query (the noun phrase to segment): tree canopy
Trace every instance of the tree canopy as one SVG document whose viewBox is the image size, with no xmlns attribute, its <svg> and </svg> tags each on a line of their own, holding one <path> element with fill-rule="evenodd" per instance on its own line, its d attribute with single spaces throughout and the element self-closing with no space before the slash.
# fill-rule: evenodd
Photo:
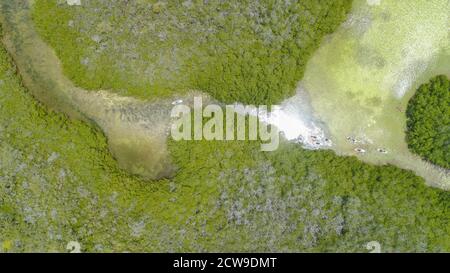
<svg viewBox="0 0 450 273">
<path fill-rule="evenodd" d="M 425 159 L 435 164 L 448 169 L 450 168 L 450 80 L 445 76 L 441 75 L 431 79 L 428 83 L 421 85 L 409 102 L 407 110 L 407 139 L 408 145 L 411 150 Z"/>
</svg>

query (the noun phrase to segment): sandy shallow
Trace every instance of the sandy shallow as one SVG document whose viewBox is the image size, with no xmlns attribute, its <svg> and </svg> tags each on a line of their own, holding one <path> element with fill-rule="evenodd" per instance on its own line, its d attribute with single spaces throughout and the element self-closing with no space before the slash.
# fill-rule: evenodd
<svg viewBox="0 0 450 273">
<path fill-rule="evenodd" d="M 412 170 L 427 181 L 429 185 L 445 189 L 450 189 L 450 180 L 449 171 L 429 164 L 410 152 L 405 141 L 406 118 L 405 112 L 408 101 L 420 84 L 428 81 L 432 76 L 440 74 L 450 75 L 449 32 L 448 28 L 450 4 L 445 0 L 426 1 L 422 0 L 402 1 L 388 0 L 380 1 L 375 5 L 364 0 L 357 0 L 347 21 L 333 34 L 326 39 L 308 63 L 304 78 L 299 84 L 297 95 L 283 102 L 279 115 L 285 117 L 278 125 L 289 139 L 301 142 L 307 149 L 330 148 L 327 138 L 332 142 L 331 148 L 341 155 L 354 155 L 366 162 L 377 164 L 392 164 L 402 168 Z"/>
</svg>

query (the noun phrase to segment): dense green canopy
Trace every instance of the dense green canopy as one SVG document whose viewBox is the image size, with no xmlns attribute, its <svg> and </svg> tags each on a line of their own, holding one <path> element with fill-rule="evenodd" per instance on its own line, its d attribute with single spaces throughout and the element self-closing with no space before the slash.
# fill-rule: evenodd
<svg viewBox="0 0 450 273">
<path fill-rule="evenodd" d="M 441 75 L 431 79 L 429 83 L 423 84 L 417 91 L 408 104 L 407 113 L 408 120 L 407 123 L 407 141 L 410 149 L 419 155 L 433 163 L 448 169 L 450 169 L 450 80 L 445 76 Z"/>
<path fill-rule="evenodd" d="M 98 129 L 80 121 L 72 120 L 62 114 L 51 112 L 36 101 L 23 86 L 8 53 L 2 48 L 0 52 L 0 251 L 30 252 L 65 251 L 68 241 L 79 241 L 83 252 L 156 251 L 160 252 L 251 251 L 264 252 L 281 251 L 366 251 L 367 242 L 378 241 L 383 252 L 407 251 L 450 251 L 450 193 L 429 187 L 412 172 L 390 166 L 375 166 L 363 163 L 355 157 L 341 157 L 330 151 L 309 151 L 293 143 L 282 143 L 277 152 L 261 153 L 259 143 L 248 141 L 169 141 L 169 149 L 178 170 L 172 180 L 144 181 L 121 170 L 108 150 L 107 139 Z M 206 61 L 201 71 L 185 69 L 190 77 L 178 79 L 182 88 L 198 87 L 225 101 L 238 100 L 255 103 L 280 100 L 293 90 L 292 85 L 301 77 L 303 66 L 310 51 L 314 49 L 321 37 L 332 30 L 342 20 L 346 1 L 312 1 L 295 1 L 295 7 L 310 15 L 297 18 L 320 29 L 304 28 L 296 29 L 309 39 L 292 40 L 290 35 L 277 52 L 257 44 L 261 41 L 245 31 L 235 37 L 229 33 L 231 21 L 224 21 L 225 32 L 212 38 L 211 45 L 217 46 L 222 35 L 233 42 L 219 47 L 223 55 L 202 59 L 190 51 L 186 54 Z M 113 25 L 99 23 L 94 31 L 104 33 L 99 36 L 80 25 L 80 12 L 95 12 L 65 5 L 63 1 L 36 1 L 35 19 L 42 34 L 58 53 L 67 74 L 79 85 L 95 89 L 108 88 L 143 97 L 156 97 L 168 94 L 179 87 L 166 78 L 177 77 L 163 66 L 155 76 L 154 94 L 147 94 L 148 84 L 138 62 L 123 63 L 125 67 L 115 66 L 124 60 L 114 50 L 124 50 L 132 60 L 140 59 L 127 50 L 126 34 L 118 47 L 108 49 L 107 33 L 121 34 Z M 134 11 L 131 1 L 117 1 L 118 8 L 111 6 L 111 1 L 89 1 L 111 8 L 107 17 L 113 23 L 121 24 L 123 20 L 138 20 L 144 15 L 126 16 L 122 12 Z M 173 6 L 158 4 L 147 11 L 154 17 L 173 14 Z M 448 107 L 448 83 L 439 78 L 431 85 L 446 86 Z M 265 5 L 274 6 L 293 1 L 260 1 Z M 441 109 L 443 103 L 434 101 L 420 104 Z M 421 120 L 413 108 L 409 109 L 410 120 Z M 232 10 L 233 1 L 218 1 Z M 278 12 L 263 11 L 268 20 Z M 254 56 L 238 55 L 240 47 Z M 282 35 L 269 27 L 262 32 Z M 156 2 L 143 0 L 132 2 L 141 5 Z M 290 52 L 296 48 L 296 42 L 306 51 Z M 105 15 L 98 14 L 98 20 L 105 20 Z M 107 53 L 89 55 L 99 50 Z M 264 93 L 253 93 L 256 87 Z M 260 80 L 255 87 L 253 77 Z M 268 64 L 278 61 L 274 68 Z M 130 3 L 127 11 L 124 3 Z M 446 96 L 431 96 L 441 99 Z"/>
<path fill-rule="evenodd" d="M 275 104 L 294 94 L 297 82 L 302 78 L 305 66 L 310 56 L 325 35 L 333 32 L 345 18 L 351 8 L 352 0 L 326 0 L 280 1 L 276 0 L 180 1 L 116 1 L 112 6 L 109 1 L 93 0 L 76 7 L 60 4 L 55 0 L 36 2 L 33 16 L 37 27 L 42 36 L 56 51 L 63 64 L 66 74 L 79 86 L 88 89 L 110 89 L 114 91 L 143 98 L 161 97 L 194 89 L 204 91 L 226 103 L 238 101 L 249 104 Z"/>
<path fill-rule="evenodd" d="M 83 122 L 71 120 L 63 115 L 50 112 L 37 103 L 21 84 L 5 51 L 0 49 L 0 251 L 65 251 L 68 241 L 79 241 L 82 251 L 161 251 L 351 251 L 364 252 L 369 241 L 379 241 L 383 252 L 402 251 L 450 251 L 450 193 L 427 187 L 422 179 L 410 172 L 391 166 L 378 167 L 363 163 L 353 157 L 340 157 L 329 151 L 308 151 L 295 144 L 284 143 L 277 152 L 262 153 L 258 142 L 188 141 L 170 143 L 171 154 L 179 170 L 172 180 L 145 182 L 120 170 L 108 151 L 106 139 L 102 133 Z"/>
</svg>

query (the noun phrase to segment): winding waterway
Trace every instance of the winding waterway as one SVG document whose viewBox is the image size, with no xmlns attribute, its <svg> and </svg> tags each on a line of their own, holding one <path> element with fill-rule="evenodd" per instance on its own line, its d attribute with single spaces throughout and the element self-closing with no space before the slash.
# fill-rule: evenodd
<svg viewBox="0 0 450 273">
<path fill-rule="evenodd" d="M 347 21 L 332 35 L 325 40 L 309 62 L 303 80 L 299 83 L 297 95 L 283 102 L 276 124 L 288 139 L 300 142 L 308 149 L 332 148 L 339 155 L 357 155 L 361 160 L 374 164 L 392 164 L 402 168 L 412 170 L 426 180 L 429 185 L 445 189 L 450 189 L 449 171 L 433 166 L 409 152 L 405 141 L 406 105 L 417 86 L 437 74 L 450 74 L 449 19 L 449 0 L 383 0 L 379 1 L 355 0 L 353 9 Z M 131 98 L 119 96 L 107 91 L 89 92 L 75 86 L 64 75 L 59 61 L 54 52 L 36 33 L 30 15 L 33 1 L 21 1 L 1 0 L 1 21 L 4 31 L 3 41 L 8 51 L 12 55 L 25 84 L 37 98 L 50 108 L 98 125 L 106 135 L 112 152 L 121 167 L 134 174 L 153 179 L 168 177 L 173 173 L 174 168 L 171 163 L 166 144 L 173 98 L 146 102 Z M 181 99 L 190 104 L 194 95 L 202 95 L 198 92 L 194 92 Z"/>
</svg>

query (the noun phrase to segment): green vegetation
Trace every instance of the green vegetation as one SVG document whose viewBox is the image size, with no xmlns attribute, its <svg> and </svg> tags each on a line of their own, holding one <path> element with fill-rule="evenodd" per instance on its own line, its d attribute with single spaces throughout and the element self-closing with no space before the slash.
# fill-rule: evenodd
<svg viewBox="0 0 450 273">
<path fill-rule="evenodd" d="M 340 157 L 329 151 L 307 151 L 292 143 L 282 143 L 280 149 L 271 153 L 260 152 L 260 143 L 232 141 L 227 142 L 199 141 L 169 142 L 172 159 L 178 169 L 173 179 L 145 182 L 120 170 L 108 151 L 106 138 L 100 131 L 84 123 L 50 111 L 38 104 L 22 85 L 16 70 L 4 49 L 0 49 L 0 251 L 64 251 L 68 241 L 80 241 L 83 251 L 99 252 L 142 251 L 354 251 L 363 252 L 368 241 L 379 241 L 384 252 L 403 251 L 450 251 L 450 193 L 425 186 L 424 181 L 410 172 L 389 165 L 381 167 L 365 164 L 353 157 Z M 272 87 L 289 82 L 291 76 L 267 79 L 267 95 L 254 93 L 251 100 L 239 81 L 251 86 L 249 75 L 250 58 L 233 59 L 228 55 L 240 48 L 233 48 L 235 41 L 244 51 L 256 49 L 265 50 L 245 38 L 245 21 L 231 11 L 237 8 L 233 1 L 220 2 L 229 11 L 222 26 L 227 29 L 234 19 L 243 26 L 242 35 L 231 36 L 230 44 L 216 42 L 221 31 L 200 38 L 213 39 L 204 44 L 216 45 L 225 58 L 213 57 L 192 38 L 197 27 L 211 26 L 205 20 L 198 24 L 187 0 L 183 10 L 193 16 L 190 21 L 176 13 L 182 11 L 162 2 L 151 5 L 146 0 L 110 5 L 111 1 L 85 1 L 104 8 L 95 11 L 91 6 L 69 7 L 62 1 L 41 1 L 36 2 L 35 19 L 44 35 L 61 57 L 66 71 L 76 83 L 93 89 L 108 88 L 145 97 L 166 95 L 180 88 L 201 87 L 202 82 L 214 83 L 217 64 L 224 67 L 227 77 L 216 85 L 227 85 L 224 101 L 237 99 L 246 102 L 278 100 L 286 96 L 273 93 Z M 163 21 L 156 20 L 159 16 L 175 20 L 169 27 L 179 26 L 179 18 L 192 23 L 185 26 L 187 34 L 179 33 L 171 38 L 161 35 L 163 41 L 179 41 L 183 46 L 180 57 L 174 59 L 181 69 L 170 71 L 172 64 L 162 53 L 166 51 L 159 40 L 134 40 L 129 37 L 150 37 L 162 33 L 141 27 L 139 23 L 158 22 L 153 28 L 160 29 Z M 255 17 L 270 20 L 256 25 L 276 25 L 280 20 L 269 21 L 278 13 L 265 11 Z M 290 66 L 288 61 L 279 66 L 281 71 L 301 75 L 299 66 Z M 345 2 L 331 1 L 315 1 L 318 10 Z M 215 22 L 216 11 L 197 9 L 205 13 L 197 16 Z M 146 88 L 149 74 L 154 75 L 152 95 L 143 95 Z M 160 64 L 160 68 L 146 74 L 149 63 Z M 144 50 L 137 55 L 127 48 L 134 45 Z M 323 11 L 322 18 L 335 18 L 332 12 Z M 254 67 L 266 67 L 268 63 L 262 61 Z M 298 20 L 315 19 L 302 14 Z M 136 5 L 147 5 L 148 9 L 138 9 Z M 321 31 L 310 29 L 312 36 Z M 148 15 L 153 20 L 139 20 Z M 117 49 L 112 46 L 112 40 L 117 41 Z M 214 94 L 213 87 L 204 89 Z M 278 0 L 273 6 L 284 5 Z M 277 48 L 275 43 L 266 48 Z M 199 33 L 208 33 L 200 27 Z M 218 2 L 210 1 L 214 7 Z"/>
<path fill-rule="evenodd" d="M 5 51 L 0 49 L 0 251 L 64 251 L 68 242 L 74 240 L 81 243 L 82 251 L 345 251 L 366 251 L 365 244 L 370 241 L 380 241 L 383 251 L 450 251 L 450 193 L 424 186 L 422 179 L 409 172 L 390 166 L 378 167 L 365 164 L 352 157 L 339 157 L 328 151 L 307 151 L 294 144 L 284 143 L 276 153 L 261 153 L 257 142 L 171 142 L 170 147 L 173 158 L 179 169 L 175 179 L 151 182 L 144 182 L 119 170 L 116 163 L 108 152 L 105 137 L 97 130 L 82 122 L 70 120 L 63 115 L 50 112 L 37 103 L 21 85 L 14 68 Z"/>
<path fill-rule="evenodd" d="M 52 0 L 36 1 L 33 15 L 34 21 L 41 35 L 56 51 L 63 64 L 65 72 L 74 83 L 81 87 L 89 89 L 110 89 L 125 95 L 131 95 L 143 98 L 152 98 L 182 93 L 190 89 L 205 91 L 221 101 L 228 103 L 238 101 L 250 104 L 272 104 L 292 95 L 298 82 L 302 77 L 307 60 L 325 35 L 334 31 L 344 19 L 351 6 L 351 0 L 334 0 L 282 1 L 271 0 L 257 1 L 179 1 L 117 1 L 112 6 L 111 1 L 96 0 L 83 2 L 82 6 L 69 6 L 62 1 Z"/>
<path fill-rule="evenodd" d="M 437 165 L 450 169 L 450 80 L 445 76 L 441 75 L 431 79 L 429 83 L 423 84 L 417 91 L 409 102 L 407 110 L 407 139 L 408 145 L 411 150 L 425 159 Z"/>
</svg>

